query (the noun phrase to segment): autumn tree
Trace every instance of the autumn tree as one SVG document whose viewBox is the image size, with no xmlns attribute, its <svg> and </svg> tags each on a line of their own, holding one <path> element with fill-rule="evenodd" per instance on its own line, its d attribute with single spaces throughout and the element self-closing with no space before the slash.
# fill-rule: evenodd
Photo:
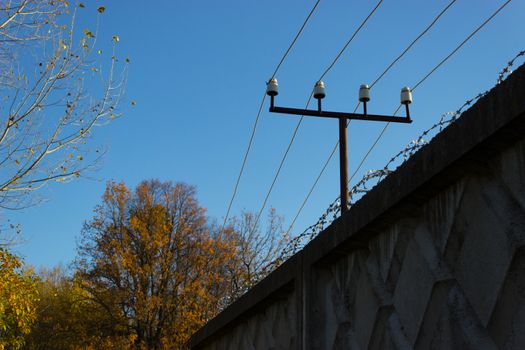
<svg viewBox="0 0 525 350">
<path fill-rule="evenodd" d="M 87 151 L 86 145 L 96 127 L 104 124 L 118 116 L 117 108 L 122 92 L 125 75 L 125 67 L 117 74 L 117 57 L 109 53 L 107 66 L 98 63 L 94 56 L 97 33 L 96 26 L 77 30 L 74 26 L 77 10 L 90 11 L 95 17 L 104 13 L 105 7 L 88 7 L 80 2 L 77 8 L 65 0 L 0 0 L 0 114 L 0 209 L 20 209 L 35 202 L 32 193 L 51 181 L 64 182 L 78 176 L 84 171 L 96 164 L 100 156 L 96 151 L 91 153 Z M 31 329 L 36 316 L 34 305 L 37 297 L 36 280 L 18 257 L 7 250 L 12 243 L 10 233 L 19 233 L 19 226 L 3 220 L 0 224 L 0 348 L 18 349 Z M 119 39 L 117 35 L 109 39 L 115 44 Z"/>
<path fill-rule="evenodd" d="M 107 314 L 100 304 L 93 300 L 87 292 L 81 288 L 81 285 L 75 275 L 59 266 L 52 269 L 41 269 L 38 273 L 38 280 L 36 284 L 39 298 L 35 305 L 36 313 L 36 319 L 29 334 L 25 336 L 25 342 L 24 349 L 31 350 L 46 350 L 51 349 L 58 350 L 81 349 L 124 349 L 130 346 L 131 342 L 127 335 L 115 335 L 115 328 Z"/>
<path fill-rule="evenodd" d="M 35 322 L 30 333 L 26 338 L 26 349 L 71 349 L 81 345 L 86 337 L 85 332 L 85 322 L 79 322 L 83 317 L 87 318 L 91 315 L 85 312 L 80 290 L 76 288 L 72 280 L 65 273 L 62 267 L 56 267 L 50 270 L 43 269 L 38 273 L 39 280 L 36 286 L 39 293 L 39 300 L 36 306 L 37 313 Z"/>
<path fill-rule="evenodd" d="M 23 263 L 20 258 L 0 246 L 0 350 L 7 349 L 19 349 L 23 346 L 25 338 L 30 331 L 33 324 L 36 318 L 36 304 L 38 300 L 38 296 L 35 277 L 30 270 L 23 268 Z"/>
<path fill-rule="evenodd" d="M 222 298 L 228 292 L 229 284 L 225 280 L 235 256 L 236 240 L 227 232 L 213 233 L 206 221 L 205 210 L 198 204 L 193 187 L 180 183 L 162 182 L 153 180 L 141 182 L 133 192 L 123 183 L 108 182 L 101 204 L 96 207 L 94 217 L 85 224 L 79 249 L 79 257 L 77 261 L 78 275 L 82 282 L 82 288 L 104 308 L 116 327 L 125 328 L 137 349 L 183 348 L 190 335 L 218 312 Z"/>
<path fill-rule="evenodd" d="M 75 28 L 75 19 L 79 11 L 90 11 L 95 16 L 101 16 L 105 9 L 102 5 L 98 8 L 80 3 L 77 7 L 64 0 L 0 0 L 0 101 L 0 203 L 0 208 L 16 209 L 32 204 L 35 198 L 31 193 L 51 181 L 64 182 L 76 177 L 99 161 L 100 154 L 95 151 L 89 153 L 86 145 L 96 127 L 105 124 L 119 115 L 117 110 L 124 83 L 126 59 L 122 59 L 123 69 L 116 72 L 117 59 L 114 53 L 108 53 L 108 65 L 103 65 L 98 62 L 106 56 L 94 48 L 97 37 L 96 24 L 91 28 Z M 111 38 L 101 38 L 115 43 L 120 39 L 116 35 Z"/>
</svg>

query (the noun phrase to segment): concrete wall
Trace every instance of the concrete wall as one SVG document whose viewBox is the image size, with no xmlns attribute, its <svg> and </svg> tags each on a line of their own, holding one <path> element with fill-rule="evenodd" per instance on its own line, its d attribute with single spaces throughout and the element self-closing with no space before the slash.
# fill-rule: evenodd
<svg viewBox="0 0 525 350">
<path fill-rule="evenodd" d="M 465 113 L 457 122 L 449 127 L 381 183 L 297 254 L 205 326 L 192 338 L 191 347 L 197 349 L 525 349 L 525 70 L 523 66 Z"/>
</svg>

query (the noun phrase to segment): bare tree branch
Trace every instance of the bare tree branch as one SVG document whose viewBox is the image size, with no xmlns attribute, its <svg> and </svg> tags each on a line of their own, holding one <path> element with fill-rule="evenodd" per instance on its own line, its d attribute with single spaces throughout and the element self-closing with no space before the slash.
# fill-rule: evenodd
<svg viewBox="0 0 525 350">
<path fill-rule="evenodd" d="M 98 16 L 94 34 L 86 29 L 78 43 L 74 42 L 76 9 L 71 12 L 65 1 L 20 0 L 15 1 L 0 1 L 0 48 L 0 99 L 5 102 L 0 108 L 0 206 L 4 208 L 16 208 L 31 204 L 31 193 L 51 182 L 65 182 L 77 177 L 100 159 L 98 150 L 94 155 L 87 151 L 86 146 L 96 128 L 105 125 L 121 115 L 118 108 L 126 81 L 127 59 L 121 68 L 113 50 L 106 75 L 92 58 L 98 34 Z M 92 87 L 100 79 L 100 89 L 87 91 L 86 86 Z M 60 25 L 65 17 L 70 17 L 69 25 Z M 115 78 L 116 69 L 123 69 L 119 79 Z M 9 192 L 17 192 L 15 197 Z"/>
</svg>

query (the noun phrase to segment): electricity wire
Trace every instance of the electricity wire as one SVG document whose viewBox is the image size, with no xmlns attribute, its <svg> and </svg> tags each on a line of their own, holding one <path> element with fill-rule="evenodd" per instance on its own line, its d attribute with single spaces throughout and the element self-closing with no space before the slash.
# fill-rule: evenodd
<svg viewBox="0 0 525 350">
<path fill-rule="evenodd" d="M 224 220 L 221 232 L 225 226 L 235 198 L 237 193 L 238 187 L 245 168 L 249 153 L 250 153 L 256 131 L 260 117 L 265 101 L 266 97 L 266 93 L 264 93 L 260 104 L 252 130 L 248 145 L 244 155 L 243 160 L 234 188 L 228 207 Z M 321 0 L 317 0 L 313 7 L 304 21 L 302 25 L 291 43 L 288 47 L 281 59 L 277 65 L 272 75 L 272 79 L 274 78 L 290 52 L 295 45 L 311 17 L 317 8 Z"/>
<path fill-rule="evenodd" d="M 269 188 L 266 195 L 262 205 L 257 215 L 253 228 L 255 229 L 265 208 L 270 195 L 279 176 L 286 159 L 300 127 L 305 116 L 301 116 L 292 135 L 292 137 L 284 153 L 275 175 Z M 322 74 L 318 80 L 322 80 L 327 73 L 332 69 L 335 64 L 340 58 L 349 46 L 349 45 L 379 7 L 384 0 L 380 0 L 361 23 L 357 29 L 353 33 L 339 52 Z M 311 93 L 306 104 L 307 109 L 313 96 L 313 93 Z"/>
<path fill-rule="evenodd" d="M 273 79 L 277 73 L 286 58 L 291 50 L 294 46 L 300 36 L 307 24 L 311 16 L 312 16 L 321 0 L 318 0 L 313 7 L 307 17 L 304 21 L 302 25 L 297 34 L 292 42 L 289 46 L 285 53 L 276 67 L 273 74 L 271 78 Z"/>
<path fill-rule="evenodd" d="M 340 58 L 346 50 L 355 37 L 360 31 L 375 12 L 381 4 L 382 4 L 383 0 L 380 0 L 368 15 L 362 22 L 359 27 L 355 30 L 351 37 L 348 39 L 346 43 L 332 62 L 325 70 L 319 79 L 320 80 L 322 80 L 328 72 L 332 69 L 335 64 Z"/>
<path fill-rule="evenodd" d="M 371 84 L 370 88 L 374 87 L 394 66 L 399 60 L 409 52 L 412 48 L 439 20 L 457 0 L 453 0 L 445 6 L 440 12 L 422 32 L 395 58 Z M 337 141 L 335 145 L 314 182 L 291 223 L 286 233 L 289 234 L 299 216 L 314 190 L 323 174 L 338 148 L 339 142 Z M 348 182 L 353 179 L 357 172 L 353 173 Z M 358 103 L 354 110 L 355 113 L 360 104 Z"/>
<path fill-rule="evenodd" d="M 414 91 L 447 61 L 458 51 L 476 34 L 487 24 L 504 8 L 513 0 L 509 0 L 504 3 L 490 16 L 479 26 L 470 34 L 448 55 L 444 58 L 432 69 L 421 79 L 416 83 L 412 89 Z M 353 178 L 360 169 L 372 151 L 380 141 L 390 124 L 388 122 L 378 135 L 373 143 L 360 162 L 349 181 Z M 393 114 L 396 115 L 402 105 L 400 105 Z"/>
<path fill-rule="evenodd" d="M 318 231 L 323 229 L 324 224 L 329 223 L 326 219 L 330 211 L 336 212 L 335 207 L 337 200 L 330 205 L 327 211 L 319 218 L 318 222 L 310 226 L 300 235 L 292 239 L 284 249 L 279 258 L 269 264 L 263 272 L 263 277 L 269 273 L 299 249 L 301 245 L 300 241 L 306 237 L 309 230 L 313 229 L 309 236 L 309 240 L 313 239 Z M 456 112 L 452 113 L 452 118 L 445 120 L 445 116 L 451 113 L 445 113 L 439 122 L 423 133 L 415 144 L 410 143 L 404 151 L 409 151 L 408 158 L 423 144 L 419 142 L 421 138 L 437 127 L 443 128 L 443 126 L 456 120 L 464 107 L 468 106 L 473 102 L 487 94 L 487 92 L 478 94 L 475 98 L 466 101 Z M 446 57 L 441 61 L 413 87 L 417 88 L 427 79 L 441 66 L 451 57 L 467 42 L 506 6 L 513 0 L 508 0 L 475 30 Z M 499 84 L 508 74 L 512 73 L 512 66 L 518 57 L 525 57 L 525 51 L 520 51 L 507 65 L 500 73 L 496 83 Z M 365 190 L 361 189 L 356 192 L 366 192 L 366 187 L 364 184 L 367 178 L 377 177 L 376 174 L 366 174 L 357 186 L 361 185 Z M 366 158 L 378 142 L 386 129 L 385 127 L 365 156 Z M 387 169 L 388 165 L 381 171 L 372 171 L 368 173 L 378 172 L 380 178 L 386 175 L 391 171 Z M 407 156 L 404 152 L 400 152 L 390 160 L 388 164 L 392 162 L 400 155 L 404 155 L 406 160 Z M 328 162 L 335 152 L 336 147 L 323 167 L 322 172 L 326 167 Z M 393 114 L 396 114 L 402 105 L 400 105 Z M 358 168 L 362 166 L 364 160 L 362 160 Z M 357 169 L 352 176 L 353 178 L 359 169 Z"/>
<path fill-rule="evenodd" d="M 455 111 L 442 114 L 441 119 L 428 129 L 425 130 L 417 139 L 410 142 L 406 147 L 391 158 L 383 169 L 368 171 L 358 183 L 350 189 L 350 194 L 363 193 L 369 192 L 365 184 L 372 179 L 378 178 L 378 182 L 393 171 L 389 169 L 390 165 L 400 157 L 403 156 L 404 160 L 401 162 L 406 161 L 422 147 L 430 142 L 424 139 L 433 132 L 440 133 L 444 128 L 457 120 L 462 114 L 464 109 L 468 107 L 489 93 L 489 89 L 484 92 L 479 93 L 474 97 L 467 100 Z M 335 218 L 337 199 L 335 200 L 321 216 L 316 223 L 308 227 L 299 235 L 290 240 L 280 253 L 278 258 L 267 265 L 261 273 L 261 279 L 269 273 L 295 253 L 304 245 L 303 240 L 307 239 L 306 243 L 312 239 L 324 228 L 325 224 L 330 224 L 331 220 L 327 219 L 330 213 L 334 213 Z M 514 56 L 500 72 L 496 81 L 496 86 L 502 82 L 506 77 L 512 73 L 512 68 L 516 60 L 521 57 L 525 57 L 525 50 L 521 50 Z"/>
</svg>

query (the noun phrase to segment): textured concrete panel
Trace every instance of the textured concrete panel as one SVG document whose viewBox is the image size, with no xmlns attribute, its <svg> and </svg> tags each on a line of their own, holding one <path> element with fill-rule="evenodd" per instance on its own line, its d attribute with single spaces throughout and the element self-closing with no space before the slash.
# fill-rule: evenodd
<svg viewBox="0 0 525 350">
<path fill-rule="evenodd" d="M 497 298 L 498 293 L 510 264 L 513 255 L 514 247 L 508 235 L 513 235 L 513 223 L 520 217 L 513 217 L 511 207 L 515 206 L 505 190 L 498 185 L 498 180 L 491 177 L 472 179 L 465 192 L 464 200 L 458 214 L 468 220 L 468 227 L 465 233 L 464 243 L 457 264 L 454 268 L 455 276 L 477 313 L 480 319 L 485 327 L 488 322 Z M 525 212 L 522 212 L 520 216 L 524 216 Z"/>
<path fill-rule="evenodd" d="M 406 334 L 411 343 L 415 342 L 416 337 L 434 284 L 436 280 L 432 273 L 431 269 L 421 252 L 418 244 L 414 238 L 409 245 L 406 254 L 394 296 L 394 303 L 395 309 L 398 313 Z"/>
<path fill-rule="evenodd" d="M 504 283 L 499 295 L 497 304 L 491 318 L 488 328 L 489 332 L 496 343 L 499 349 L 523 349 L 525 342 L 525 248 L 521 248 L 515 254 Z"/>
<path fill-rule="evenodd" d="M 227 330 L 221 335 L 216 337 L 214 341 L 201 348 L 208 350 L 235 350 L 244 349 L 248 350 L 263 349 L 281 350 L 294 349 L 297 338 L 295 323 L 295 299 L 293 294 L 289 294 L 286 298 L 278 300 L 238 323 L 236 327 Z"/>
</svg>

